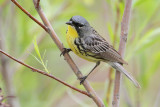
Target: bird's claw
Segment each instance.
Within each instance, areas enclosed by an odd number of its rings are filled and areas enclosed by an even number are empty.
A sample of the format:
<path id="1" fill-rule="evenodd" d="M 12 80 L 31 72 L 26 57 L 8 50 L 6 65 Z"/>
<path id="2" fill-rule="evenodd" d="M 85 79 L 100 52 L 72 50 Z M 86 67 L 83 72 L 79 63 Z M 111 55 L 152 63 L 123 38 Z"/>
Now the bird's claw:
<path id="1" fill-rule="evenodd" d="M 86 76 L 79 78 L 80 82 L 80 85 L 86 80 L 87 76 Z"/>
<path id="2" fill-rule="evenodd" d="M 63 48 L 63 50 L 60 55 L 60 56 L 66 54 L 64 53 L 68 53 L 72 50 L 69 48 Z"/>

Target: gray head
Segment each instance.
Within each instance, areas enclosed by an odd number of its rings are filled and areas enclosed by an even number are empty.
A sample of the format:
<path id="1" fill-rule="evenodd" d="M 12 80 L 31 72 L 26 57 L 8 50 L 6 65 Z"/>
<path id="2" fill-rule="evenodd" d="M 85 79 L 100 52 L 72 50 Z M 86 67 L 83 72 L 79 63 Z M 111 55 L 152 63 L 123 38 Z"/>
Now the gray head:
<path id="1" fill-rule="evenodd" d="M 86 35 L 90 32 L 91 28 L 89 23 L 88 23 L 86 19 L 81 16 L 74 16 L 67 22 L 65 23 L 72 26 L 76 29 L 76 30 L 80 37 L 82 37 Z"/>

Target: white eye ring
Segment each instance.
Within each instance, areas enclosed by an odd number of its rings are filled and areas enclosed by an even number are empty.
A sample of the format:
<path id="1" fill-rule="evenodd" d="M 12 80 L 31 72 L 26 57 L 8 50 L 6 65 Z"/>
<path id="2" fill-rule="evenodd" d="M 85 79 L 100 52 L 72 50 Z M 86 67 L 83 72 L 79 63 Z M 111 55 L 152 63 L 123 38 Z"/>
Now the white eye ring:
<path id="1" fill-rule="evenodd" d="M 82 27 L 79 27 L 80 30 Z"/>

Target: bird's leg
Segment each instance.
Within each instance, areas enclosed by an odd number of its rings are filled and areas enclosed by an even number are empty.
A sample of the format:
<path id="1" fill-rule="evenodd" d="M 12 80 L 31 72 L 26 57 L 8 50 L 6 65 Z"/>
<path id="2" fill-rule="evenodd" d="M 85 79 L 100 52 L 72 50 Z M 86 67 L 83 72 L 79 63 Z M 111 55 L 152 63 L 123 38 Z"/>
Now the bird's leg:
<path id="1" fill-rule="evenodd" d="M 89 72 L 89 74 L 81 78 L 80 79 L 80 85 L 84 82 L 86 78 L 90 75 L 93 70 L 94 72 L 94 70 L 100 63 L 100 61 L 99 61 L 97 62 L 96 63 L 96 64 L 93 69 Z"/>
<path id="2" fill-rule="evenodd" d="M 69 48 L 63 48 L 63 50 L 61 54 L 60 55 L 60 56 L 65 54 L 66 53 L 70 53 L 68 52 L 73 51 Z"/>

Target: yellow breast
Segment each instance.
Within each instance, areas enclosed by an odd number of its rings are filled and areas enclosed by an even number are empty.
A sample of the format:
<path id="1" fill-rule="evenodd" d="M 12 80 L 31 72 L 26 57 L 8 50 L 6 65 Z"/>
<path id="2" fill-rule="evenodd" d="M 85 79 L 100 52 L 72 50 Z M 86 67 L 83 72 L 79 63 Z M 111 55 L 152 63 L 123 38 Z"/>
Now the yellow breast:
<path id="1" fill-rule="evenodd" d="M 72 51 L 76 54 L 79 54 L 77 47 L 74 45 L 74 41 L 77 37 L 78 39 L 78 34 L 75 29 L 76 28 L 71 27 L 73 26 L 68 25 L 67 36 L 67 42 Z"/>
<path id="2" fill-rule="evenodd" d="M 77 47 L 74 42 L 76 38 L 80 37 L 79 36 L 77 32 L 74 27 L 73 27 L 69 25 L 68 24 L 67 36 L 66 40 L 67 38 L 67 42 L 72 51 L 77 55 L 82 58 L 92 62 L 96 62 L 99 60 L 94 58 L 95 57 L 86 56 L 85 53 L 80 53 Z"/>

